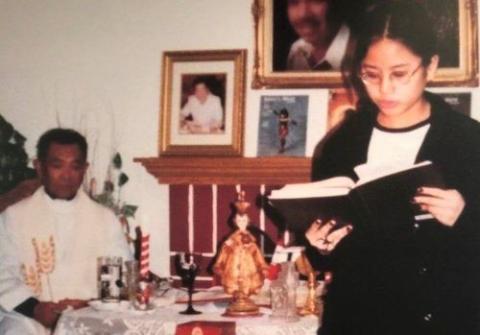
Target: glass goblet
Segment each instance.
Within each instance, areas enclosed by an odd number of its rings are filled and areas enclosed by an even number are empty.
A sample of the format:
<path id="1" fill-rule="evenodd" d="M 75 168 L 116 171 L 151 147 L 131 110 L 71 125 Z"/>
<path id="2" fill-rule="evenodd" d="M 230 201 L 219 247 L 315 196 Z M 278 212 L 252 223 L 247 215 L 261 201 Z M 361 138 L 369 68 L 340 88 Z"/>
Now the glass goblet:
<path id="1" fill-rule="evenodd" d="M 194 290 L 195 279 L 197 274 L 199 270 L 199 265 L 202 255 L 194 253 L 186 252 L 182 252 L 177 255 L 176 262 L 177 272 L 180 276 L 182 280 L 182 285 L 187 288 L 188 292 L 188 308 L 184 311 L 180 312 L 180 314 L 185 314 L 189 315 L 196 314 L 201 314 L 201 312 L 197 311 L 193 308 L 192 297 Z"/>

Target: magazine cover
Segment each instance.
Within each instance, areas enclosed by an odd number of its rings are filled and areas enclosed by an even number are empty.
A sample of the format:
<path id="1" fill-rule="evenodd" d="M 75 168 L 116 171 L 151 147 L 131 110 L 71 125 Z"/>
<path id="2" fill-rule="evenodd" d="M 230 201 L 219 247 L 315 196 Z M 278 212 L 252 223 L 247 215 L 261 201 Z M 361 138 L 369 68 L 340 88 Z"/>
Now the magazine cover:
<path id="1" fill-rule="evenodd" d="M 257 156 L 275 156 L 279 155 L 290 156 L 304 156 L 306 139 L 308 104 L 308 95 L 277 95 L 273 96 L 262 96 L 260 102 L 259 134 Z"/>

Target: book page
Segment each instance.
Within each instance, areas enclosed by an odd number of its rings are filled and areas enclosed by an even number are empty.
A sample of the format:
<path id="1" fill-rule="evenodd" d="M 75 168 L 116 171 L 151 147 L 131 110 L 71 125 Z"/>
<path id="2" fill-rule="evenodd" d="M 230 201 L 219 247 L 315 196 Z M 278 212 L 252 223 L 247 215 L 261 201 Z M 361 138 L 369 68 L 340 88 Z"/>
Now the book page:
<path id="1" fill-rule="evenodd" d="M 359 186 L 371 181 L 390 175 L 403 171 L 405 171 L 427 165 L 432 164 L 432 161 L 424 161 L 413 165 L 403 166 L 396 166 L 374 165 L 368 165 L 368 163 L 356 166 L 354 169 L 355 172 L 359 178 L 355 186 Z"/>
<path id="2" fill-rule="evenodd" d="M 280 189 L 271 191 L 270 199 L 287 199 L 306 198 L 330 196 L 341 196 L 347 194 L 354 185 L 353 180 L 348 177 L 342 176 L 340 177 L 335 177 L 310 183 L 289 184 Z"/>

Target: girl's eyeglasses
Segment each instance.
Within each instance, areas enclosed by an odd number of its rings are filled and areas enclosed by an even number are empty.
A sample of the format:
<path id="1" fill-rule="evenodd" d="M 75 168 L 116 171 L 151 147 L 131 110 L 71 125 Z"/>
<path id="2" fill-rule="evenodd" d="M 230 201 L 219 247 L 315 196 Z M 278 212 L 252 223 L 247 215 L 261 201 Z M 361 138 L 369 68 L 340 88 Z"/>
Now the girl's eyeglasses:
<path id="1" fill-rule="evenodd" d="M 410 81 L 414 74 L 423 66 L 421 62 L 413 71 L 403 70 L 395 70 L 391 72 L 388 76 L 389 80 L 394 86 L 403 85 L 407 85 Z M 383 79 L 383 75 L 379 72 L 370 70 L 365 70 L 359 74 L 359 77 L 365 85 L 376 86 L 380 85 Z"/>

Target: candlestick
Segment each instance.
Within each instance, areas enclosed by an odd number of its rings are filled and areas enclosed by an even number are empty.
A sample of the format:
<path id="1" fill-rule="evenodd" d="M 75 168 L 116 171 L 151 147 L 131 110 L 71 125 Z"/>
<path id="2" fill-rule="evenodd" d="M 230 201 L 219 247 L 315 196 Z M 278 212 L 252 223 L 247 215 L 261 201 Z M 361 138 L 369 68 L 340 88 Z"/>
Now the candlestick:
<path id="1" fill-rule="evenodd" d="M 140 256 L 140 277 L 144 279 L 148 278 L 149 274 L 149 249 L 150 234 L 145 234 L 142 230 L 141 235 Z"/>

